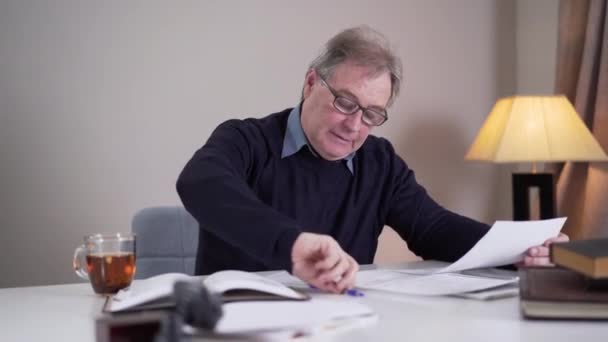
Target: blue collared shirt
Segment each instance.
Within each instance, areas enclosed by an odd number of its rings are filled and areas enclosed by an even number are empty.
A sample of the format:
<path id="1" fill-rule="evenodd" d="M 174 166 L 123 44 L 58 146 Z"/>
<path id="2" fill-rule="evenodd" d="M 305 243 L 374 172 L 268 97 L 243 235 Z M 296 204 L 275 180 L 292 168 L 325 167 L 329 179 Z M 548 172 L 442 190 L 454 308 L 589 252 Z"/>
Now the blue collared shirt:
<path id="1" fill-rule="evenodd" d="M 282 149 L 281 158 L 289 157 L 299 151 L 302 147 L 307 146 L 314 155 L 318 157 L 317 153 L 314 150 L 309 144 L 301 125 L 300 116 L 300 106 L 298 105 L 292 109 L 289 115 Z M 347 167 L 354 176 L 353 160 L 356 152 L 352 152 L 343 159 Z"/>

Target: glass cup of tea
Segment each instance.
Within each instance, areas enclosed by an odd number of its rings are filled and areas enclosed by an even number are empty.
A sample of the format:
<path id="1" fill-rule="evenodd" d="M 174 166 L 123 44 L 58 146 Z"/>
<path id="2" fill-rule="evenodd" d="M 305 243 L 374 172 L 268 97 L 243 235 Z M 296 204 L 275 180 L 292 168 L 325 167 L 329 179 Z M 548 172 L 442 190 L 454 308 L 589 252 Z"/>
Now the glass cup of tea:
<path id="1" fill-rule="evenodd" d="M 90 281 L 95 293 L 105 295 L 113 294 L 131 285 L 136 269 L 135 251 L 136 245 L 135 234 L 127 233 L 117 233 L 108 235 L 100 234 L 89 235 L 84 237 L 84 244 L 75 249 L 73 264 L 76 274 L 82 278 Z"/>

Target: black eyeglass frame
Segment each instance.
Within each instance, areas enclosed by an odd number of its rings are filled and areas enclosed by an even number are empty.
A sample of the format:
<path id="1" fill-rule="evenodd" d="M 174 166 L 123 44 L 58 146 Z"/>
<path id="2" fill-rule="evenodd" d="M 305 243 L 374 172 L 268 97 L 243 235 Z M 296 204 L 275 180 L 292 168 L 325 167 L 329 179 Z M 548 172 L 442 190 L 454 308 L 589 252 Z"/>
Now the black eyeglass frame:
<path id="1" fill-rule="evenodd" d="M 324 78 L 319 75 L 319 78 L 321 81 L 334 97 L 333 106 L 337 110 L 342 114 L 347 115 L 352 115 L 361 110 L 363 114 L 361 118 L 362 122 L 369 126 L 380 126 L 385 123 L 388 119 L 388 114 L 386 110 L 382 112 L 374 109 L 370 109 L 362 106 L 358 103 L 352 99 L 348 97 L 340 95 L 336 90 L 332 88 Z M 351 103 L 355 105 L 354 110 L 349 112 L 336 103 L 341 100 Z M 367 119 L 369 115 L 381 118 L 383 119 L 379 123 L 375 123 Z M 368 113 L 368 116 L 365 114 Z"/>

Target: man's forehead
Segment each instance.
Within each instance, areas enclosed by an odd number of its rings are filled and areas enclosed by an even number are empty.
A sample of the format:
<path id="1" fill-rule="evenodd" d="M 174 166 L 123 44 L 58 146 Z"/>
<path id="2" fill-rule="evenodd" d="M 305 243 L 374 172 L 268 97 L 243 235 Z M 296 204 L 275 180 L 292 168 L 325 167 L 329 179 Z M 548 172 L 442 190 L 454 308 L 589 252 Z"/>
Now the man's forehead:
<path id="1" fill-rule="evenodd" d="M 352 62 L 354 61 L 346 61 L 341 63 L 334 67 L 330 74 L 330 78 L 337 77 L 341 78 L 350 76 L 351 75 L 355 76 L 358 78 L 376 79 L 385 75 L 389 75 L 389 71 L 384 68 L 379 68 L 363 64 Z"/>
<path id="2" fill-rule="evenodd" d="M 351 63 L 343 63 L 336 67 L 330 76 L 330 80 L 337 91 L 343 94 L 347 94 L 361 101 L 363 96 L 372 102 L 366 105 L 384 108 L 389 100 L 391 92 L 391 83 L 389 71 L 378 71 L 377 69 L 366 66 L 359 65 Z"/>

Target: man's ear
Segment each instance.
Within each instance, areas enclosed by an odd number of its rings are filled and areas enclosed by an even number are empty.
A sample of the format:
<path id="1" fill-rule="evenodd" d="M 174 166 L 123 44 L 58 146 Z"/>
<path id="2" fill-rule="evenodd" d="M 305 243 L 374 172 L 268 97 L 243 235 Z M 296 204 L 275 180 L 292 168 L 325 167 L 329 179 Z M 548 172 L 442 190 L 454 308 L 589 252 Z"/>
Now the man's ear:
<path id="1" fill-rule="evenodd" d="M 303 88 L 302 95 L 304 99 L 308 98 L 316 81 L 317 77 L 316 73 L 314 69 L 309 69 L 305 76 L 305 80 Z"/>

